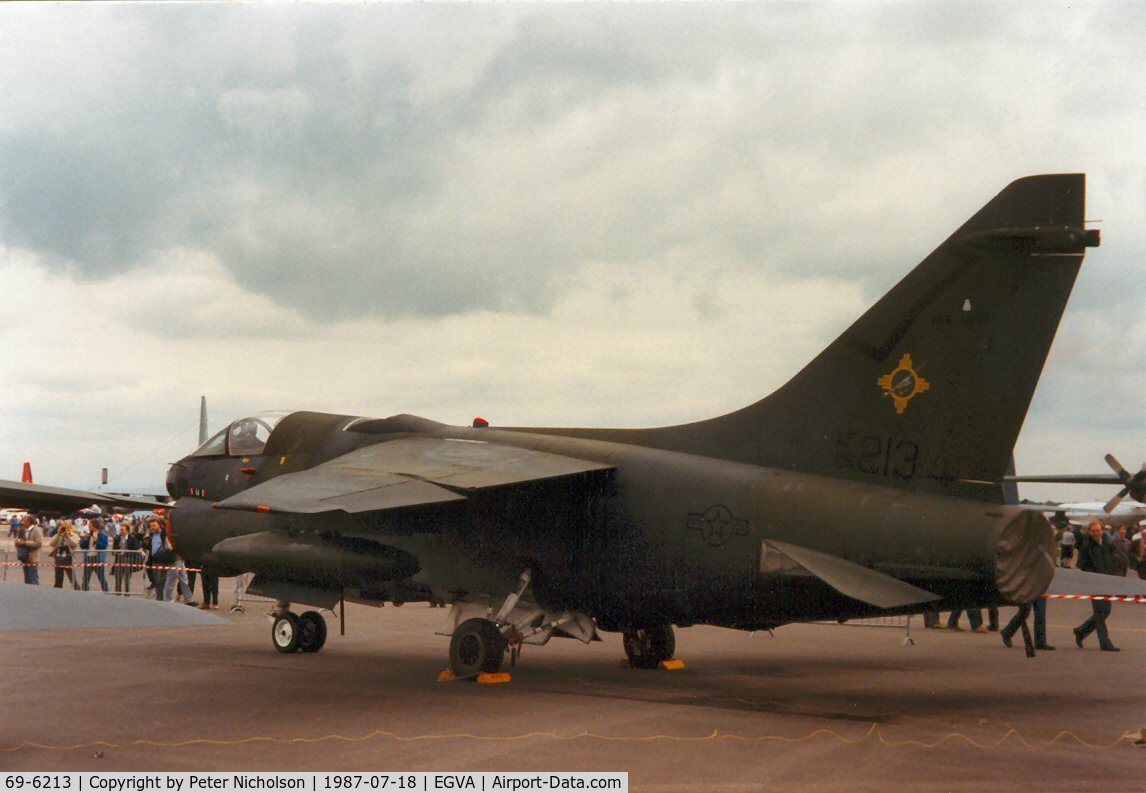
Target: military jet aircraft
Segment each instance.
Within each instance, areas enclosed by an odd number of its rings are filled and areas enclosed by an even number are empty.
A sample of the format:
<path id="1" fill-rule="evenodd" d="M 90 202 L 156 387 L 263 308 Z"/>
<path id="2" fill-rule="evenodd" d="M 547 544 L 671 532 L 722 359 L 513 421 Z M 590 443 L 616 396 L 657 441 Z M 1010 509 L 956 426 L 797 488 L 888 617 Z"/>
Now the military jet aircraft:
<path id="1" fill-rule="evenodd" d="M 450 426 L 407 414 L 378 419 L 310 412 L 269 414 L 239 419 L 170 469 L 171 531 L 177 547 L 189 560 L 229 573 L 254 572 L 250 589 L 277 599 L 271 638 L 280 652 L 320 650 L 326 637 L 325 620 L 314 610 L 295 616 L 291 602 L 329 608 L 343 599 L 372 603 L 434 600 L 449 603 L 450 667 L 459 678 L 498 670 L 508 651 L 561 634 L 590 642 L 598 631 L 620 631 L 632 667 L 652 667 L 674 655 L 674 627 L 702 623 L 749 630 L 770 629 L 792 621 L 838 619 L 1030 601 L 1046 592 L 1055 570 L 1053 534 L 1044 515 L 1003 504 L 1004 479 L 1014 444 L 1087 247 L 1099 245 L 1099 232 L 1085 228 L 1083 174 L 1033 176 L 1013 182 L 954 233 L 787 384 L 755 404 L 706 421 L 649 429 L 593 429 Z"/>

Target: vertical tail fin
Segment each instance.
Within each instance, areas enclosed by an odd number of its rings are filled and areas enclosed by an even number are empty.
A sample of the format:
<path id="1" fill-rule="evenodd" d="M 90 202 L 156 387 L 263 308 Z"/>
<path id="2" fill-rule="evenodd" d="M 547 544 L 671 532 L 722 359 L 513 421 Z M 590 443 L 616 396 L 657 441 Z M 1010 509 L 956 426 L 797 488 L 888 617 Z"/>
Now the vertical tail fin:
<path id="1" fill-rule="evenodd" d="M 21 482 L 29 484 L 33 484 L 33 479 L 30 462 L 24 461 Z"/>
<path id="2" fill-rule="evenodd" d="M 1037 382 L 1087 247 L 1098 246 L 1098 232 L 1084 229 L 1084 174 L 1032 176 L 1012 183 L 970 219 L 780 390 L 755 404 L 725 416 L 693 424 L 643 431 L 640 443 L 758 464 L 993 501 L 1004 498 L 1000 486 Z"/>
<path id="3" fill-rule="evenodd" d="M 198 446 L 202 446 L 208 441 L 208 425 L 207 408 L 205 395 L 201 395 L 198 435 Z"/>

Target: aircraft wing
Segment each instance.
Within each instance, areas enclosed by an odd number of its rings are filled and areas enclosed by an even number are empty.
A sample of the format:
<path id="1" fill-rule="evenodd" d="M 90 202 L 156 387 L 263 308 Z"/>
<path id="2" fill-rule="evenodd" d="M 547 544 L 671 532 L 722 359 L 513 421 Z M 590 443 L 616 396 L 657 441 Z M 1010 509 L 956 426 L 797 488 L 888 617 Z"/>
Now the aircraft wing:
<path id="1" fill-rule="evenodd" d="M 609 465 L 526 449 L 485 442 L 425 437 L 407 437 L 370 445 L 304 471 L 281 475 L 217 503 L 215 508 L 267 512 L 317 513 L 341 510 L 351 514 L 464 500 L 467 491 L 545 480 L 611 469 Z"/>
<path id="2" fill-rule="evenodd" d="M 787 543 L 767 539 L 761 565 L 762 572 L 781 575 L 790 574 L 815 576 L 842 594 L 860 601 L 885 609 L 939 600 L 939 596 L 890 576 L 838 557 Z"/>
<path id="3" fill-rule="evenodd" d="M 73 512 L 95 505 L 143 510 L 167 507 L 165 503 L 153 500 L 88 491 L 78 490 L 5 480 L 0 480 L 0 507 L 18 507 L 32 511 Z"/>

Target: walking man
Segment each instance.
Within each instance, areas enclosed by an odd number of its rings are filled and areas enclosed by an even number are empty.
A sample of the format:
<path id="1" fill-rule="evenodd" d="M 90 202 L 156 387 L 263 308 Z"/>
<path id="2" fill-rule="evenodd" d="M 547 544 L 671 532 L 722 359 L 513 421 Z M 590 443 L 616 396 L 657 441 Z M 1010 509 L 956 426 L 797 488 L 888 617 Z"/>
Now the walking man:
<path id="1" fill-rule="evenodd" d="M 1109 575 L 1117 575 L 1118 563 L 1113 546 L 1104 540 L 1102 524 L 1096 520 L 1088 524 L 1087 531 L 1078 541 L 1078 569 L 1085 571 Z M 1111 602 L 1103 600 L 1091 600 L 1093 615 L 1079 626 L 1073 629 L 1077 646 L 1081 648 L 1086 637 L 1092 632 L 1097 633 L 1101 651 L 1116 652 L 1120 649 L 1111 642 L 1107 631 L 1106 620 L 1112 609 Z"/>

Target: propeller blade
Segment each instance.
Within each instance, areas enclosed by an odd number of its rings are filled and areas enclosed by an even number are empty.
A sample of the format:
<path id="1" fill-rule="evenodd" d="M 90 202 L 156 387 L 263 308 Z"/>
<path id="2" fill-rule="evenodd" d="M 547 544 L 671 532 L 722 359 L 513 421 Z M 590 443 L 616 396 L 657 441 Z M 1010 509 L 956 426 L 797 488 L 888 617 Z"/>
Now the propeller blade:
<path id="1" fill-rule="evenodd" d="M 1125 497 L 1129 492 L 1129 487 L 1124 487 L 1112 498 L 1104 505 L 1104 511 L 1108 514 L 1112 512 Z"/>
<path id="2" fill-rule="evenodd" d="M 1137 472 L 1132 475 L 1116 460 L 1112 454 L 1107 454 L 1104 459 L 1119 477 L 1125 486 L 1124 491 L 1117 497 L 1119 501 L 1128 493 L 1136 500 L 1141 501 L 1146 499 L 1146 464 Z"/>
<path id="3" fill-rule="evenodd" d="M 1113 455 L 1108 453 L 1104 458 L 1107 463 L 1121 479 L 1125 483 L 1131 479 L 1131 475 L 1119 462 Z"/>

